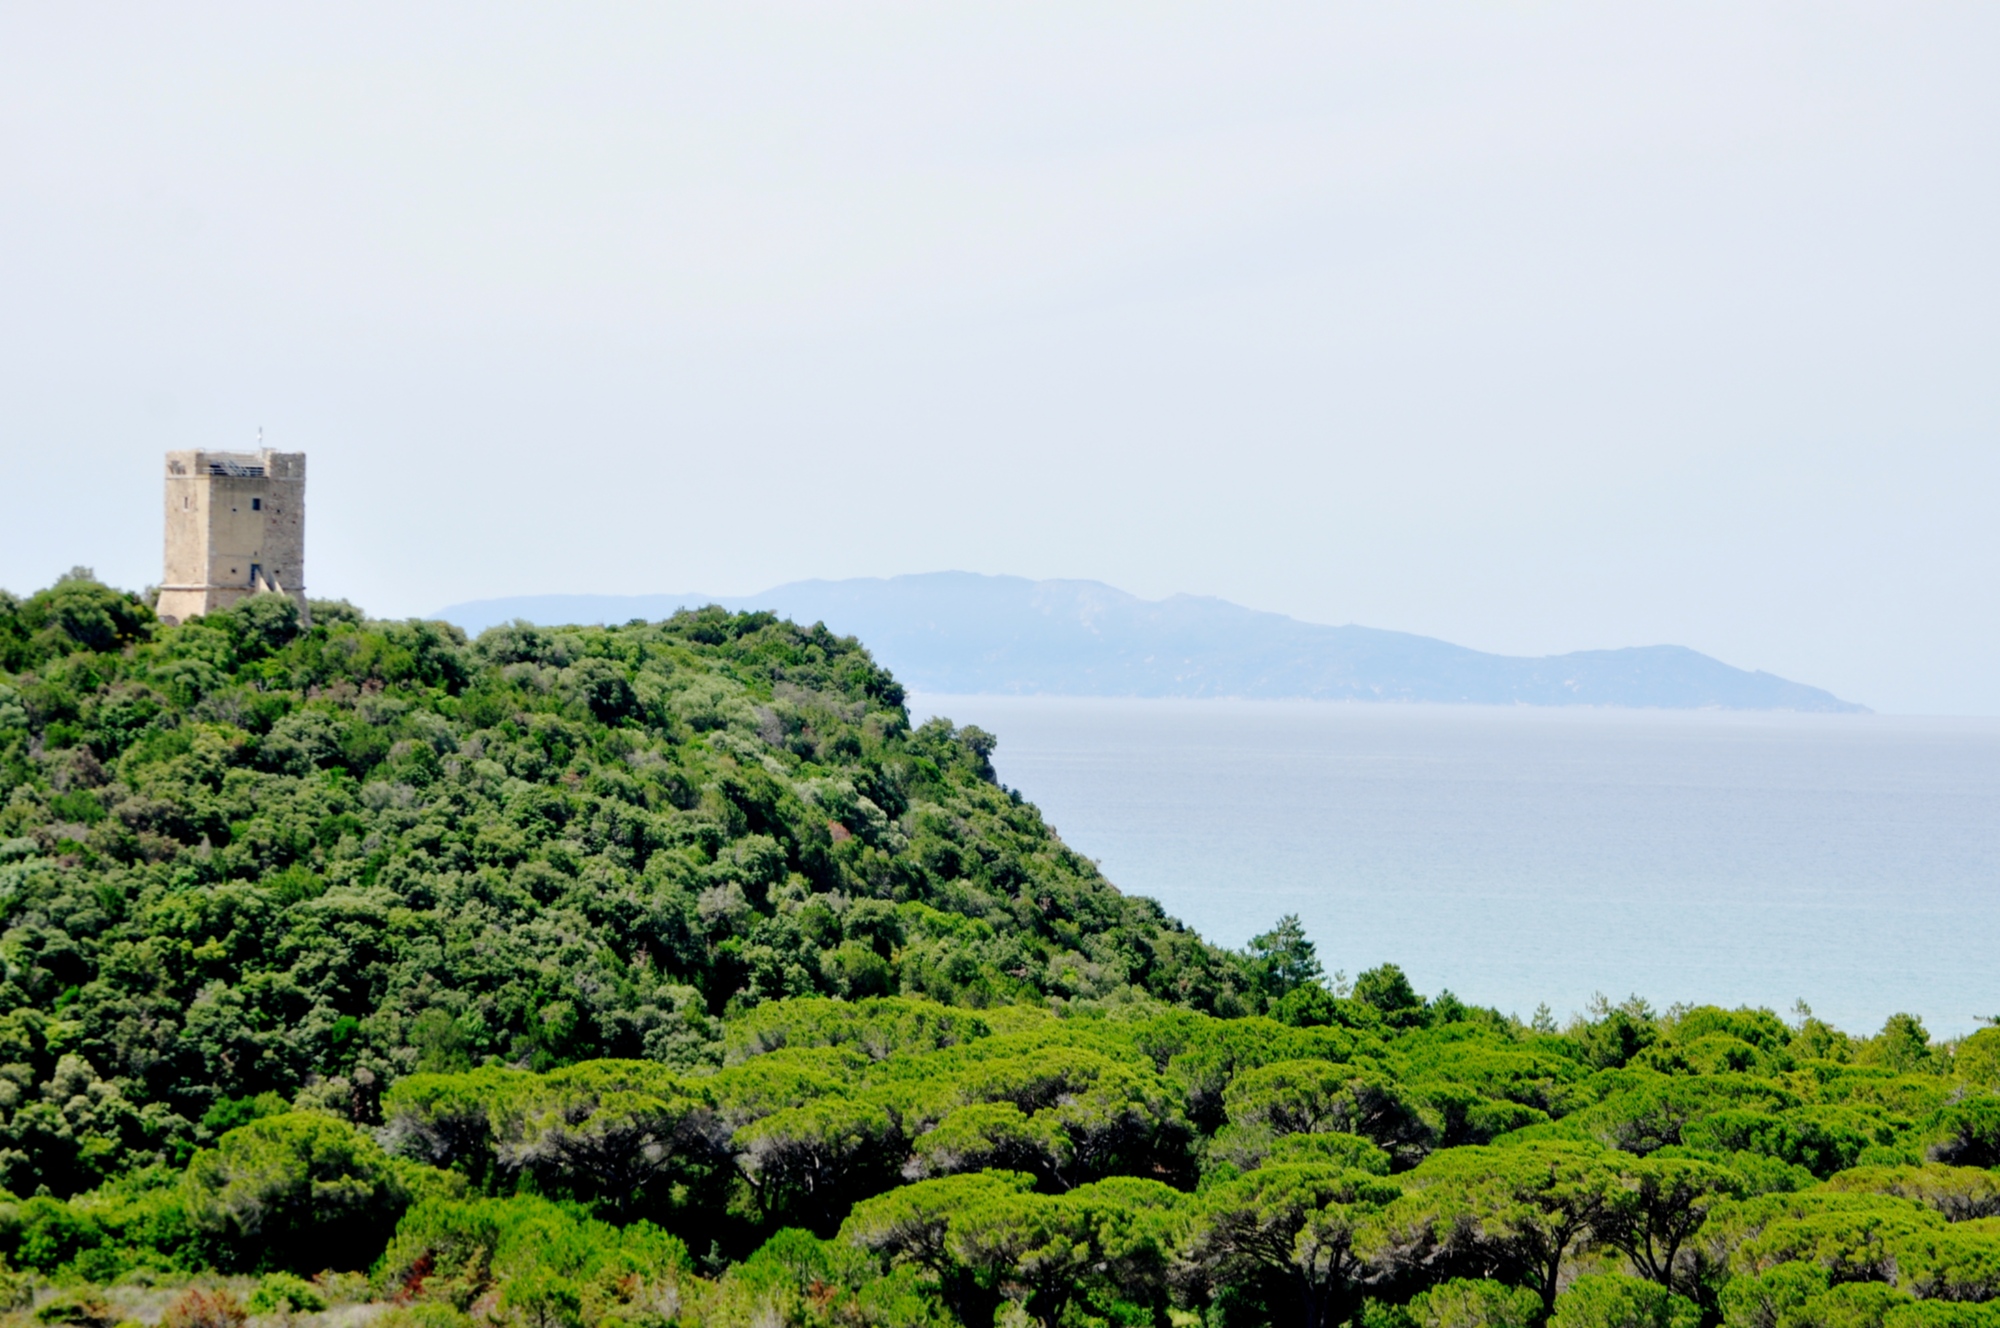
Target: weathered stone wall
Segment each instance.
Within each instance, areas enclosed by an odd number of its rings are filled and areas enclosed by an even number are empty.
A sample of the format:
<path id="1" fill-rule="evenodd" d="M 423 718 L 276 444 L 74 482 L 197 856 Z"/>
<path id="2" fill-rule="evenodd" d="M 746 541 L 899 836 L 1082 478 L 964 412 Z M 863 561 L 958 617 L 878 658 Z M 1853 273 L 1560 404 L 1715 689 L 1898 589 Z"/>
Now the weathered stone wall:
<path id="1" fill-rule="evenodd" d="M 166 505 L 164 574 L 157 611 L 164 620 L 182 621 L 258 593 L 280 590 L 296 600 L 304 612 L 306 589 L 304 565 L 305 454 L 262 450 L 250 453 L 195 450 L 168 452 L 166 460 Z"/>

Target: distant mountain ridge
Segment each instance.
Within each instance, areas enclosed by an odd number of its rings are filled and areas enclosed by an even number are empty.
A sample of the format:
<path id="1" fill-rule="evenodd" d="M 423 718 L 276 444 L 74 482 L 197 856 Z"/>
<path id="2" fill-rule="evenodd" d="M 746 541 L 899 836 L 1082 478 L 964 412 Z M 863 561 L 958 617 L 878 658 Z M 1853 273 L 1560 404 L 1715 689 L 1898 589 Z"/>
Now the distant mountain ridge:
<path id="1" fill-rule="evenodd" d="M 1866 710 L 1826 691 L 1759 671 L 1741 670 L 1687 648 L 1669 645 L 1586 651 L 1535 659 L 1495 655 L 1416 635 L 1365 627 L 1314 624 L 1208 597 L 1179 595 L 1151 602 L 1097 582 L 943 572 L 883 578 L 800 581 L 745 597 L 686 595 L 546 595 L 472 601 L 441 609 L 437 616 L 473 632 L 518 618 L 545 625 L 661 619 L 681 608 L 716 602 L 733 610 L 761 609 L 858 637 L 905 685 L 919 692 L 1154 697 L 1220 697 L 1851 712 Z"/>

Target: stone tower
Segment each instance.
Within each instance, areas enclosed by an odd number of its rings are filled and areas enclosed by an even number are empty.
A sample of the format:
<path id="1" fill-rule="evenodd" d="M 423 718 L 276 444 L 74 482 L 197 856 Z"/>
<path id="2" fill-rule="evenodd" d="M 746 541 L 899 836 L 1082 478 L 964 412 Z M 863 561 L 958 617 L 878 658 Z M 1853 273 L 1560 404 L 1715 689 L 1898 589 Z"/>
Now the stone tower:
<path id="1" fill-rule="evenodd" d="M 193 450 L 168 452 L 166 459 L 165 571 L 156 610 L 163 622 L 177 623 L 259 593 L 283 593 L 294 599 L 305 614 L 304 535 L 305 454 L 261 450 L 249 453 Z"/>

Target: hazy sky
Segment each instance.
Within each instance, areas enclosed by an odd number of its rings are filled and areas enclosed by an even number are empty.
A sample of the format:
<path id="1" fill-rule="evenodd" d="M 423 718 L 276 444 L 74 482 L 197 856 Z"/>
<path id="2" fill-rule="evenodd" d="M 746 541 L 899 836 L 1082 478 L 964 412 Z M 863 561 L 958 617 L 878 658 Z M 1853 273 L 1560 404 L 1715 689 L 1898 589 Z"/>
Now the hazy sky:
<path id="1" fill-rule="evenodd" d="M 975 4 L 477 5 L 5 5 L 0 20 L 0 585 L 25 592 L 76 562 L 133 587 L 159 579 L 162 450 L 269 443 L 310 453 L 309 588 L 399 615 L 479 596 L 552 591 L 749 591 L 788 579 L 951 569 L 1097 578 L 1145 595 L 1204 592 L 1314 620 L 1408 629 L 1507 653 L 1674 641 L 1891 710 L 2000 712 L 2000 8 L 1985 4 Z"/>

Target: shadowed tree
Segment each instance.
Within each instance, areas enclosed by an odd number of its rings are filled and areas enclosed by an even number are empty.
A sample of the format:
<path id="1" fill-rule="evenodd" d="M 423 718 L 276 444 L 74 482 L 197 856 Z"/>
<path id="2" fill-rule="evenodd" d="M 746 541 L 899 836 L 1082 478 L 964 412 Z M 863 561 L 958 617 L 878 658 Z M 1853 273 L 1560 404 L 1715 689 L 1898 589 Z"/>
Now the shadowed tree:
<path id="1" fill-rule="evenodd" d="M 1211 1289 L 1245 1281 L 1275 1282 L 1294 1307 L 1301 1328 L 1327 1328 L 1346 1321 L 1358 1306 L 1367 1264 L 1356 1237 L 1398 1194 L 1397 1188 L 1383 1178 L 1363 1172 L 1310 1164 L 1278 1164 L 1265 1167 L 1213 1189 L 1196 1200 L 1181 1257 Z"/>

